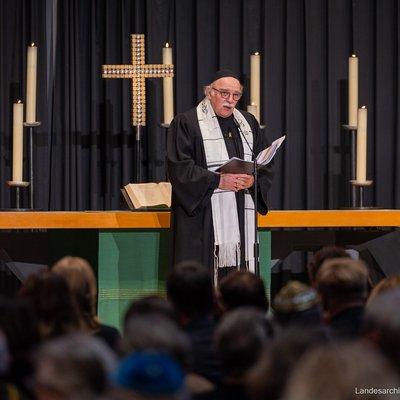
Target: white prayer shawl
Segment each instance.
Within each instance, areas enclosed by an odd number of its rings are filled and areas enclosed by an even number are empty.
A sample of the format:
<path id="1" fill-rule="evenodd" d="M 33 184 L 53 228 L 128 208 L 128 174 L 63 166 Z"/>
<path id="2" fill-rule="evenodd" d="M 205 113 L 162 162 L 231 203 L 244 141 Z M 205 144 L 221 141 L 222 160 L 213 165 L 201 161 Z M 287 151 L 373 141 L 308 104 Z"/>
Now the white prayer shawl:
<path id="1" fill-rule="evenodd" d="M 235 266 L 240 267 L 240 233 L 235 192 L 216 188 L 211 198 L 214 234 L 214 279 L 217 284 L 218 268 Z M 223 135 L 217 118 L 208 98 L 205 98 L 197 107 L 197 116 L 203 140 L 208 170 L 213 171 L 229 159 Z M 254 201 L 246 189 L 245 196 L 245 259 L 250 271 L 255 273 L 254 250 Z M 248 161 L 252 160 L 253 136 L 250 126 L 242 113 L 234 108 L 233 114 L 243 134 L 241 138 L 244 151 L 244 159 Z"/>

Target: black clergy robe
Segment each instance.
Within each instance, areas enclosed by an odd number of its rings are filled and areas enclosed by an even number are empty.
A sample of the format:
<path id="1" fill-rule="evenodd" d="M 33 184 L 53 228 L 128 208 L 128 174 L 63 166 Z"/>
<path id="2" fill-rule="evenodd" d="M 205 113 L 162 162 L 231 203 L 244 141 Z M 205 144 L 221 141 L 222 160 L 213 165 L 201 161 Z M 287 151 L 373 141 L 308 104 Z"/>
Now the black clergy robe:
<path id="1" fill-rule="evenodd" d="M 167 146 L 167 165 L 169 179 L 172 185 L 172 203 L 171 224 L 173 241 L 171 265 L 190 260 L 199 262 L 208 267 L 212 273 L 214 266 L 214 237 L 211 202 L 213 191 L 218 187 L 220 178 L 218 174 L 208 170 L 202 136 L 198 122 L 196 108 L 177 115 L 171 123 L 168 133 Z M 237 127 L 230 118 L 225 121 L 218 117 L 225 140 L 229 157 L 235 156 L 243 158 L 243 147 Z M 268 211 L 267 202 L 267 193 L 271 185 L 273 177 L 272 163 L 258 169 L 257 181 L 258 212 L 265 215 Z M 264 132 L 260 130 L 258 122 L 253 115 L 245 111 L 241 111 L 253 131 L 254 155 L 270 145 Z M 236 193 L 241 241 L 241 252 L 242 256 L 241 267 L 244 267 L 244 228 L 244 190 Z M 254 188 L 250 188 L 250 192 L 254 198 Z"/>

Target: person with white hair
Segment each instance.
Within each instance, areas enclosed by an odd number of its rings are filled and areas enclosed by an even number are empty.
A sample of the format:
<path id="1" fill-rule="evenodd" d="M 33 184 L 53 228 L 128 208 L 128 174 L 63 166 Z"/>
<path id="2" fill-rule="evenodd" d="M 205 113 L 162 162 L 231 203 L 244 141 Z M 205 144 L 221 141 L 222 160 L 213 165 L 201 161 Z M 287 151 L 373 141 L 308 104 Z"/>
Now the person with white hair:
<path id="1" fill-rule="evenodd" d="M 86 334 L 79 333 L 62 336 L 45 342 L 39 349 L 35 357 L 36 364 L 35 377 L 36 400 L 104 400 L 108 399 L 112 375 L 117 367 L 117 360 L 112 350 L 100 339 Z"/>
<path id="2" fill-rule="evenodd" d="M 216 278 L 236 269 L 247 269 L 254 272 L 254 209 L 263 214 L 267 213 L 267 193 L 272 183 L 273 173 L 271 163 L 257 169 L 257 187 L 252 173 L 220 173 L 215 170 L 230 158 L 235 157 L 251 162 L 256 154 L 268 147 L 270 143 L 254 115 L 236 107 L 243 94 L 243 87 L 237 74 L 230 70 L 224 69 L 217 72 L 204 89 L 205 97 L 197 106 L 186 112 L 177 115 L 171 123 L 168 133 L 167 148 L 167 163 L 169 178 L 172 185 L 172 220 L 173 244 L 172 265 L 185 261 L 195 261 L 207 266 Z M 257 206 L 254 205 L 254 194 L 257 190 Z"/>

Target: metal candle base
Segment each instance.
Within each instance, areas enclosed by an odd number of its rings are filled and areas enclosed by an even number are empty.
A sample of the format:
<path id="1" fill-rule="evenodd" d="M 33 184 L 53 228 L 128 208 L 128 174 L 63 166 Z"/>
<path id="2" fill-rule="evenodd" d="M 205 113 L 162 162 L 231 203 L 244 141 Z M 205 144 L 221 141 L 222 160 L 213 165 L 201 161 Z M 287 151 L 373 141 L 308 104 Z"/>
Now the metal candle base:
<path id="1" fill-rule="evenodd" d="M 34 139 L 33 132 L 34 128 L 40 126 L 41 122 L 37 121 L 35 122 L 24 122 L 24 126 L 29 128 L 29 176 L 30 180 L 29 199 L 29 204 L 31 209 L 34 209 L 35 184 L 34 163 Z"/>
<path id="2" fill-rule="evenodd" d="M 29 182 L 21 181 L 7 181 L 7 185 L 11 187 L 15 188 L 16 195 L 15 200 L 16 198 L 15 204 L 15 208 L 13 209 L 1 209 L 4 211 L 20 211 L 24 209 L 21 209 L 21 188 L 23 188 L 28 187 L 30 183 Z"/>
<path id="3" fill-rule="evenodd" d="M 358 207 L 354 207 L 356 208 L 363 209 L 367 208 L 364 205 L 364 188 L 368 186 L 371 186 L 373 182 L 372 180 L 360 181 L 354 180 L 350 180 L 350 182 L 357 191 L 358 188 L 358 201 L 359 199 Z"/>

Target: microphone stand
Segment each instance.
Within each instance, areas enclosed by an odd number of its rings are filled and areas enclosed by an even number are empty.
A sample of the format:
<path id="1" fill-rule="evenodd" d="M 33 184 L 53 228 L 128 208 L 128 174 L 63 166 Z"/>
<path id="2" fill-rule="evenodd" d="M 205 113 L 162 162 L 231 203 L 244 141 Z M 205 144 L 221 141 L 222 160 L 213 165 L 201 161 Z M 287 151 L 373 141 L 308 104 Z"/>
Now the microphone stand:
<path id="1" fill-rule="evenodd" d="M 259 252 L 258 229 L 258 198 L 257 175 L 257 161 L 254 152 L 252 151 L 253 162 L 254 168 L 254 232 L 255 236 L 254 241 L 254 248 L 255 270 L 255 274 L 256 276 L 260 276 L 259 264 Z"/>
<path id="2" fill-rule="evenodd" d="M 255 154 L 249 143 L 246 138 L 237 120 L 234 117 L 233 119 L 240 134 L 244 139 L 252 155 L 253 161 L 254 188 L 254 249 L 255 271 L 255 275 L 260 277 L 259 262 L 259 252 L 258 229 L 258 204 L 257 171 L 257 162 Z M 254 136 L 253 138 L 253 147 L 254 145 Z"/>

